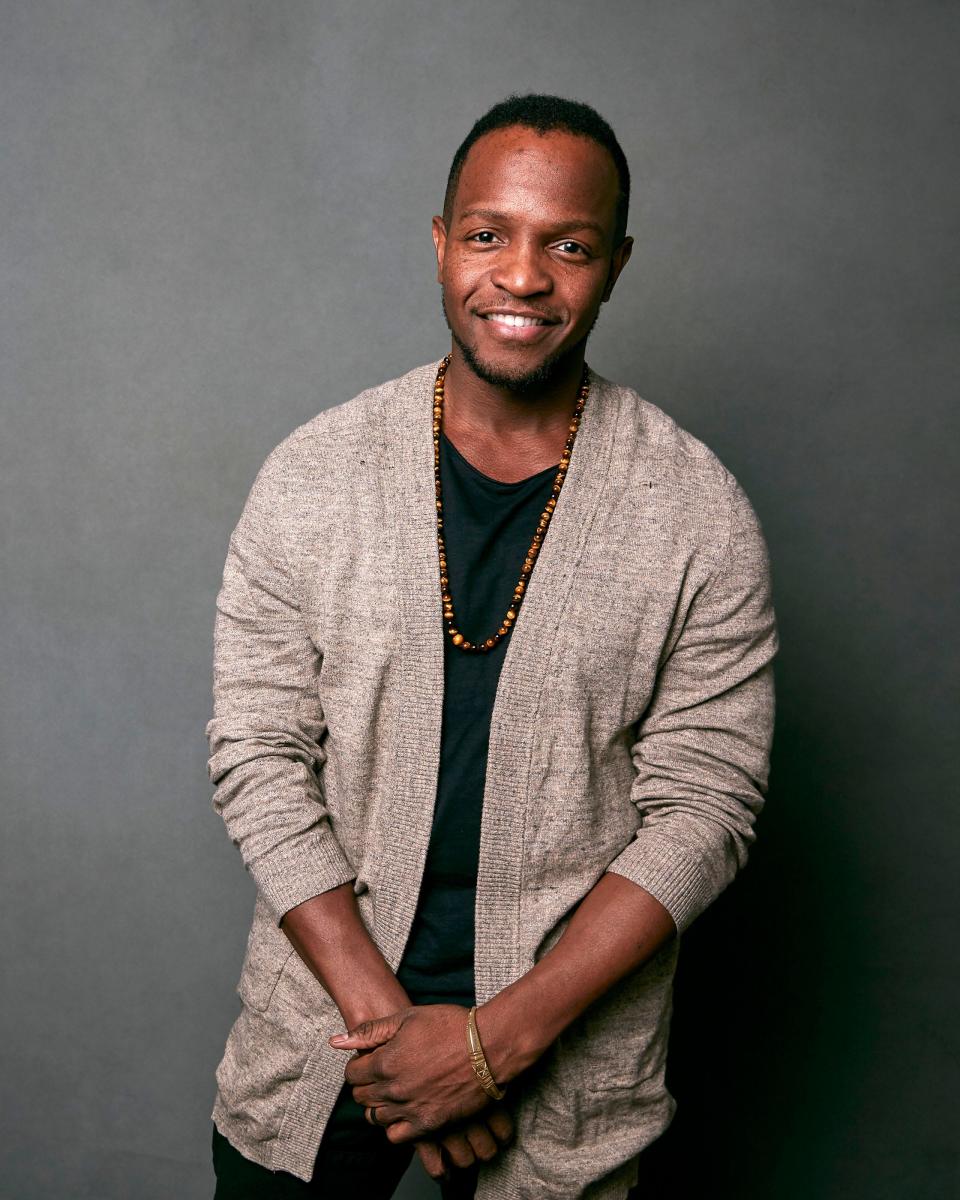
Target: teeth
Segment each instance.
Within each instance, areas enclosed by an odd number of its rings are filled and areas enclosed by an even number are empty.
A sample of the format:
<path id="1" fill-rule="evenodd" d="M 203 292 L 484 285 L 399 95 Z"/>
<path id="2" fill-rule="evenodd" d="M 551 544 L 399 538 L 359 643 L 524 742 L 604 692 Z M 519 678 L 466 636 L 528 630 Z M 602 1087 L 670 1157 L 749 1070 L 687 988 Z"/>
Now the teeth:
<path id="1" fill-rule="evenodd" d="M 486 319 L 507 325 L 517 327 L 522 327 L 547 324 L 544 320 L 537 318 L 517 316 L 509 314 L 492 314 L 486 314 Z"/>

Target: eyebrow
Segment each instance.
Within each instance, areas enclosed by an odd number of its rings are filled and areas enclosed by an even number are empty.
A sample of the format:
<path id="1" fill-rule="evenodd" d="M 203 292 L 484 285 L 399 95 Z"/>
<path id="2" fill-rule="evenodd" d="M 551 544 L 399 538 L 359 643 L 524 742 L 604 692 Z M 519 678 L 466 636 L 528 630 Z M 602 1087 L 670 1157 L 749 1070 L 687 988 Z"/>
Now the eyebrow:
<path id="1" fill-rule="evenodd" d="M 598 223 L 590 220 L 575 218 L 568 221 L 561 222 L 555 227 L 560 231 L 589 230 L 594 232 L 602 238 L 607 236 L 607 231 Z M 510 219 L 509 215 L 495 210 L 476 208 L 471 208 L 459 214 L 457 219 L 462 221 L 467 218 L 476 217 L 495 222 L 509 223 Z"/>

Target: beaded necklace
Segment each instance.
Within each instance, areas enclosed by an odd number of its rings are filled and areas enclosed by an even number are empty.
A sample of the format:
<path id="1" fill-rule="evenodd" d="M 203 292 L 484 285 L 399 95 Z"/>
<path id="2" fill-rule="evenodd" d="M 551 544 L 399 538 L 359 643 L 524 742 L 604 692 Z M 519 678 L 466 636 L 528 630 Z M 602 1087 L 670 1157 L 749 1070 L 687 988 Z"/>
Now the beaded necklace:
<path id="1" fill-rule="evenodd" d="M 489 652 L 507 635 L 516 620 L 536 558 L 545 536 L 564 481 L 589 388 L 588 367 L 584 364 L 577 402 L 569 423 L 568 434 L 551 492 L 525 557 L 520 576 L 505 616 L 496 633 L 479 643 L 472 643 L 456 628 L 454 610 L 447 570 L 447 560 L 443 532 L 443 512 L 440 467 L 440 439 L 444 394 L 444 378 L 451 359 L 449 353 L 442 361 L 438 370 L 435 386 L 433 416 L 434 464 L 437 518 L 437 534 L 441 591 L 444 621 L 453 645 L 466 652 L 479 653 Z"/>

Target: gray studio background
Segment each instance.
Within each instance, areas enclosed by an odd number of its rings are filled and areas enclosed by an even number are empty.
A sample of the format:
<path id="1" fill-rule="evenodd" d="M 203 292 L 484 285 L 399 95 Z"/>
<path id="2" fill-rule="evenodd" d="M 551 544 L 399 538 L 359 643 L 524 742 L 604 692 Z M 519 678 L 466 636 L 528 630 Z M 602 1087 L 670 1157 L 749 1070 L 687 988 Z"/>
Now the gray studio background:
<path id="1" fill-rule="evenodd" d="M 644 1157 L 639 1196 L 769 1200 L 939 1200 L 958 1193 L 956 654 L 957 401 L 954 346 L 957 184 L 954 3 L 570 3 L 370 3 L 13 0 L 0 4 L 0 334 L 2 573 L 2 1196 L 25 1200 L 68 1197 L 200 1200 L 212 1196 L 209 1113 L 255 893 L 211 805 L 206 769 L 214 605 L 229 536 L 260 463 L 278 440 L 321 409 L 445 352 L 430 232 L 452 153 L 476 116 L 511 90 L 551 90 L 593 102 L 618 130 L 634 172 L 634 257 L 596 331 L 588 358 L 600 372 L 632 385 L 709 444 L 747 488 L 770 542 L 782 643 L 772 787 L 749 868 L 687 934 L 678 976 L 669 1083 L 680 1104 L 674 1126 Z M 436 1194 L 416 1164 L 402 1187 L 405 1200 Z"/>

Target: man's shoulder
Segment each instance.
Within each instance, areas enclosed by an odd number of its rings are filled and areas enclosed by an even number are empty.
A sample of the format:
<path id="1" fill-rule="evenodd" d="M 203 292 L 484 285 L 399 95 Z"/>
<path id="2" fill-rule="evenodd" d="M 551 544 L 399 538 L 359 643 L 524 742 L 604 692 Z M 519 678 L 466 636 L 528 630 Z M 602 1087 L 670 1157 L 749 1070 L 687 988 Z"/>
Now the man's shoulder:
<path id="1" fill-rule="evenodd" d="M 603 381 L 619 399 L 614 459 L 618 464 L 617 493 L 629 502 L 642 496 L 656 510 L 660 522 L 705 548 L 711 561 L 720 561 L 736 531 L 758 542 L 763 538 L 759 518 L 741 482 L 708 444 L 687 429 L 662 408 L 644 398 L 631 387 Z"/>
<path id="2" fill-rule="evenodd" d="M 349 462 L 356 447 L 363 446 L 376 457 L 378 448 L 387 451 L 404 401 L 431 384 L 439 363 L 439 359 L 364 390 L 350 398 L 333 404 L 295 428 L 273 447 L 263 463 L 262 472 L 267 477 L 282 477 L 288 485 L 297 480 L 316 482 L 318 469 L 328 482 L 349 470 Z"/>
<path id="3" fill-rule="evenodd" d="M 400 394 L 409 395 L 411 391 L 422 389 L 428 380 L 432 381 L 439 364 L 439 360 L 416 367 L 398 376 L 366 389 L 348 399 L 333 404 L 293 430 L 281 445 L 289 444 L 291 448 L 315 441 L 334 444 L 341 435 L 349 436 L 372 426 L 383 428 Z"/>
<path id="4" fill-rule="evenodd" d="M 683 426 L 667 411 L 644 397 L 631 386 L 603 379 L 604 386 L 618 396 L 620 413 L 619 435 L 628 442 L 627 450 L 631 460 L 641 472 L 655 470 L 660 476 L 672 478 L 679 486 L 703 489 L 717 488 L 725 492 L 737 483 L 735 478 L 714 450 L 705 442 Z"/>

